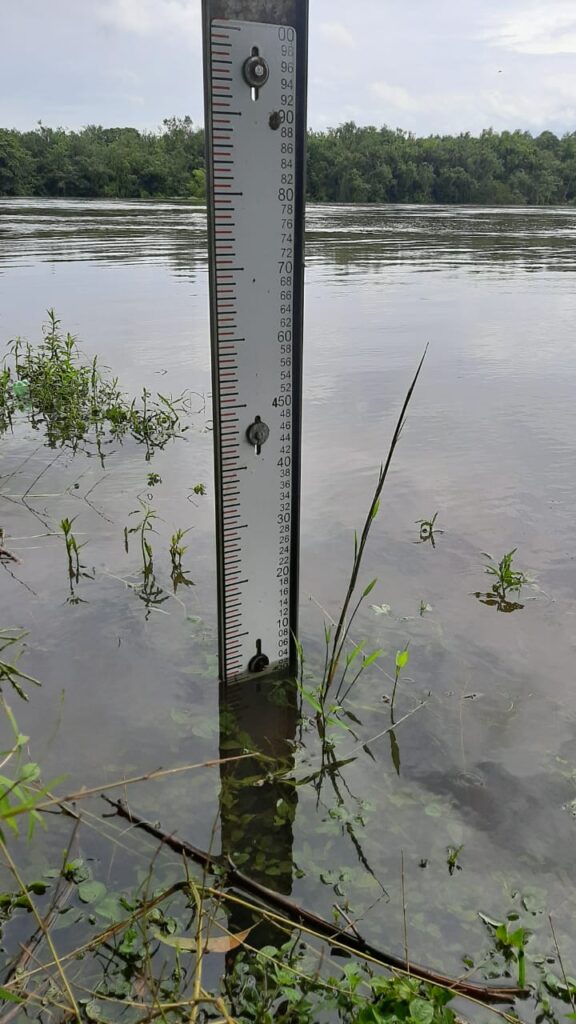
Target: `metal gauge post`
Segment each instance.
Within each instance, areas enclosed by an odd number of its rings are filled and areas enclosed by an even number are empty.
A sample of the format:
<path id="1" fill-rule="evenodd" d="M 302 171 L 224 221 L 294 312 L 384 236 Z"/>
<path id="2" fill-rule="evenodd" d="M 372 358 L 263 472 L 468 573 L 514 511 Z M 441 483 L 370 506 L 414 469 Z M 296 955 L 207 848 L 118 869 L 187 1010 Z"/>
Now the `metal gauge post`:
<path id="1" fill-rule="evenodd" d="M 217 533 L 220 655 L 220 676 L 224 683 L 264 671 L 287 670 L 293 662 L 298 600 L 299 509 L 301 417 L 305 142 L 308 0 L 203 0 L 205 100 Z"/>

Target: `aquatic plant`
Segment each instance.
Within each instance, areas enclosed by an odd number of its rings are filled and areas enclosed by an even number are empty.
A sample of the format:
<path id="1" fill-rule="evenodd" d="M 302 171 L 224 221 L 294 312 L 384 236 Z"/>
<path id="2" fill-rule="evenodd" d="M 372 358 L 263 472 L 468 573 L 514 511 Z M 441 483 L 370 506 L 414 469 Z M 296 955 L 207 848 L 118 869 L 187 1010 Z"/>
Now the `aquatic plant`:
<path id="1" fill-rule="evenodd" d="M 391 711 L 393 712 L 397 688 L 401 672 L 409 664 L 409 655 L 408 644 L 404 649 L 396 652 L 395 663 L 395 673 L 392 693 L 390 701 Z"/>
<path id="2" fill-rule="evenodd" d="M 129 515 L 134 516 L 140 515 L 142 519 L 133 526 L 124 528 L 124 535 L 125 551 L 129 552 L 129 535 L 136 535 L 139 539 L 139 545 L 142 564 L 142 572 L 145 582 L 153 572 L 153 550 L 148 535 L 156 532 L 154 524 L 158 517 L 157 512 L 147 503 L 140 501 L 140 508 L 132 511 Z"/>
<path id="3" fill-rule="evenodd" d="M 497 578 L 492 587 L 492 591 L 500 597 L 505 598 L 508 592 L 515 592 L 519 593 L 521 589 L 528 581 L 528 577 L 524 572 L 514 569 L 512 565 L 514 555 L 516 554 L 517 549 L 516 547 L 502 557 L 499 562 L 491 561 L 485 566 L 485 572 Z"/>
<path id="4" fill-rule="evenodd" d="M 186 574 L 182 565 L 182 558 L 187 550 L 187 546 L 181 543 L 186 534 L 190 532 L 190 528 L 185 530 L 178 529 L 172 534 L 170 542 L 169 552 L 171 560 L 171 577 L 175 592 L 178 585 L 193 586 L 193 581 Z"/>
<path id="5" fill-rule="evenodd" d="M 17 663 L 24 651 L 24 640 L 28 633 L 23 631 L 0 629 L 0 694 L 2 690 L 2 684 L 7 681 L 23 700 L 28 701 L 28 696 L 23 688 L 23 683 L 30 683 L 40 687 L 40 682 L 35 678 L 20 670 Z M 5 651 L 14 648 L 12 661 L 7 661 L 3 656 Z"/>
<path id="6" fill-rule="evenodd" d="M 383 654 L 380 648 L 365 656 L 363 643 L 355 645 L 352 652 L 344 654 L 349 641 L 350 630 L 362 604 L 376 585 L 377 578 L 372 579 L 363 589 L 354 603 L 359 576 L 370 532 L 379 512 L 381 496 L 395 451 L 405 424 L 407 411 L 426 356 L 426 347 L 404 399 L 385 460 L 381 465 L 376 485 L 360 537 L 354 531 L 354 549 L 352 565 L 345 596 L 337 619 L 333 626 L 325 626 L 325 662 L 321 680 L 314 689 L 306 688 L 302 689 L 303 696 L 315 710 L 317 724 L 321 737 L 325 738 L 327 724 L 341 723 L 339 718 L 340 702 L 347 698 L 363 672 Z M 296 641 L 296 649 L 300 667 L 300 684 L 302 688 L 303 670 L 303 649 Z M 357 667 L 351 681 L 346 685 L 349 670 L 356 663 Z"/>
<path id="7" fill-rule="evenodd" d="M 0 435 L 14 427 L 18 414 L 24 416 L 33 428 L 43 432 L 48 447 L 67 447 L 75 451 L 81 446 L 94 445 L 103 460 L 105 456 L 104 446 L 129 436 L 145 446 L 145 457 L 149 461 L 156 449 L 164 447 L 169 441 L 184 434 L 188 427 L 181 422 L 186 410 L 185 396 L 173 398 L 143 389 L 140 401 L 129 400 L 120 388 L 118 380 L 101 369 L 96 356 L 90 363 L 82 361 L 76 337 L 68 333 L 64 334 L 54 310 L 49 309 L 47 322 L 43 328 L 43 340 L 36 347 L 18 337 L 8 345 L 9 352 L 0 370 Z"/>
<path id="8" fill-rule="evenodd" d="M 416 525 L 419 525 L 419 543 L 430 542 L 433 548 L 435 546 L 436 536 L 445 532 L 435 527 L 435 523 L 439 514 L 437 510 L 430 519 L 421 519 L 416 521 Z"/>
<path id="9" fill-rule="evenodd" d="M 65 543 L 67 553 L 69 580 L 79 582 L 81 566 L 79 558 L 80 550 L 84 545 L 79 544 L 72 530 L 73 524 L 76 518 L 70 519 L 66 517 L 61 520 L 60 527 Z"/>
<path id="10" fill-rule="evenodd" d="M 458 860 L 463 849 L 463 843 L 458 846 L 449 846 L 447 849 L 447 864 L 450 876 L 455 873 L 453 872 L 463 870 Z"/>

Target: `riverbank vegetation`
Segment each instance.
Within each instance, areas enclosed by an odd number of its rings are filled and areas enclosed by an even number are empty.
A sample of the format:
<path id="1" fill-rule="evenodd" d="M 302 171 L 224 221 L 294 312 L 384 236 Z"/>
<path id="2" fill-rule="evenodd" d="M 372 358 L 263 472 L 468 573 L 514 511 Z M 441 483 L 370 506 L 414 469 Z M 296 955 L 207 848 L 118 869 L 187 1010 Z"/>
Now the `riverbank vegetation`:
<path id="1" fill-rule="evenodd" d="M 311 201 L 329 202 L 512 205 L 574 204 L 576 200 L 576 131 L 560 138 L 548 130 L 535 137 L 524 131 L 484 131 L 477 137 L 471 135 L 418 137 L 400 129 L 360 127 L 350 122 L 333 129 L 308 134 L 308 196 Z M 0 196 L 76 197 L 81 198 L 181 198 L 201 200 L 205 195 L 204 133 L 189 117 L 165 119 L 157 133 L 128 128 L 108 128 L 92 125 L 76 132 L 41 125 L 29 132 L 0 128 Z"/>

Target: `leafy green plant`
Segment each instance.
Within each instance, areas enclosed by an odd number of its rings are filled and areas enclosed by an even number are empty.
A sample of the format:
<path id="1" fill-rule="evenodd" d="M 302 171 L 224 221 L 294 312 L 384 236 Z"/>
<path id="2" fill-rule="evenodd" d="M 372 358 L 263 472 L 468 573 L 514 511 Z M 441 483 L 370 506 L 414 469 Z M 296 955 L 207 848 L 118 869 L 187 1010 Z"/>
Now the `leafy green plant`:
<path id="1" fill-rule="evenodd" d="M 72 519 L 64 518 L 60 521 L 60 528 L 62 532 L 66 547 L 68 562 L 68 570 L 70 581 L 79 582 L 81 566 L 79 557 L 80 549 L 85 545 L 79 544 L 72 530 L 72 527 L 76 517 Z"/>
<path id="2" fill-rule="evenodd" d="M 75 336 L 63 334 L 56 313 L 51 308 L 43 333 L 43 341 L 35 347 L 19 337 L 9 344 L 9 352 L 0 371 L 0 434 L 13 428 L 17 415 L 24 415 L 34 429 L 43 431 L 47 445 L 53 448 L 65 446 L 75 451 L 82 445 L 95 445 L 101 459 L 105 457 L 104 445 L 121 440 L 128 435 L 145 446 L 145 456 L 148 461 L 157 448 L 162 448 L 172 439 L 182 435 L 187 428 L 181 422 L 187 406 L 183 395 L 175 399 L 159 394 L 154 396 L 144 388 L 140 403 L 126 399 L 116 379 L 101 370 L 96 357 L 89 363 L 82 361 Z"/>
<path id="3" fill-rule="evenodd" d="M 502 955 L 506 963 L 516 963 L 519 988 L 525 988 L 526 982 L 526 964 L 525 949 L 530 933 L 525 927 L 517 925 L 517 914 L 508 916 L 516 920 L 504 922 L 494 921 L 483 914 L 479 916 L 493 936 L 496 951 Z"/>
<path id="4" fill-rule="evenodd" d="M 447 864 L 449 873 L 451 876 L 455 873 L 453 872 L 463 870 L 458 860 L 463 849 L 463 844 L 456 847 L 450 845 L 447 849 Z"/>
<path id="5" fill-rule="evenodd" d="M 321 972 L 318 955 L 303 943 L 291 939 L 280 947 L 266 946 L 257 951 L 239 953 L 225 981 L 225 990 L 232 1015 L 238 1020 L 263 1024 L 311 1024 L 335 1018 L 353 1024 L 390 1024 L 394 1021 L 415 1024 L 453 1024 L 455 1015 L 448 1005 L 454 996 L 450 991 L 406 977 L 389 977 L 375 974 L 361 963 L 349 962 L 339 974 Z"/>
<path id="6" fill-rule="evenodd" d="M 491 561 L 485 566 L 485 572 L 489 575 L 495 577 L 495 581 L 492 586 L 492 591 L 500 597 L 505 598 L 508 592 L 514 592 L 519 593 L 522 587 L 528 582 L 528 578 L 524 572 L 517 570 L 513 568 L 513 557 L 518 549 L 516 547 L 502 557 L 499 562 Z"/>
<path id="7" fill-rule="evenodd" d="M 391 710 L 393 712 L 398 684 L 402 670 L 408 665 L 410 654 L 409 656 L 408 644 L 404 649 L 396 652 L 395 663 L 395 672 L 393 688 L 390 702 Z"/>
<path id="8" fill-rule="evenodd" d="M 2 696 L 0 696 L 0 707 L 12 733 L 13 743 L 9 749 L 0 752 L 2 773 L 0 775 L 0 844 L 5 842 L 4 827 L 8 827 L 17 838 L 19 834 L 18 820 L 24 815 L 28 820 L 28 839 L 32 838 L 36 824 L 44 827 L 43 820 L 36 808 L 51 786 L 56 785 L 60 780 L 55 780 L 45 787 L 39 786 L 40 768 L 38 764 L 25 758 L 29 737 L 21 732 L 13 712 Z M 12 776 L 4 775 L 4 771 L 12 763 Z"/>
<path id="9" fill-rule="evenodd" d="M 193 581 L 186 575 L 182 565 L 182 558 L 187 549 L 187 545 L 182 544 L 183 539 L 190 529 L 183 530 L 178 528 L 172 535 L 169 550 L 171 561 L 171 577 L 175 591 L 179 585 L 190 586 L 194 585 Z"/>
<path id="10" fill-rule="evenodd" d="M 507 957 L 513 960 L 517 963 L 518 979 L 518 984 L 521 988 L 525 987 L 526 977 L 525 947 L 529 934 L 524 927 L 519 927 L 511 931 L 509 925 L 502 923 L 495 930 L 495 938 Z"/>
<path id="11" fill-rule="evenodd" d="M 131 527 L 125 527 L 124 531 L 125 549 L 127 553 L 129 549 L 129 536 L 134 535 L 138 537 L 144 579 L 146 582 L 153 573 L 153 551 L 151 543 L 148 537 L 151 533 L 156 533 L 154 523 L 158 518 L 156 511 L 149 505 L 140 500 L 140 509 L 134 509 L 129 516 L 141 516 L 141 520 Z"/>
<path id="12" fill-rule="evenodd" d="M 2 684 L 7 681 L 23 700 L 28 702 L 29 698 L 23 688 L 23 683 L 31 683 L 36 686 L 41 686 L 39 680 L 21 671 L 16 664 L 23 653 L 23 642 L 27 634 L 26 632 L 2 629 L 0 633 L 0 694 L 2 690 Z M 11 663 L 3 658 L 4 651 L 16 647 Z"/>

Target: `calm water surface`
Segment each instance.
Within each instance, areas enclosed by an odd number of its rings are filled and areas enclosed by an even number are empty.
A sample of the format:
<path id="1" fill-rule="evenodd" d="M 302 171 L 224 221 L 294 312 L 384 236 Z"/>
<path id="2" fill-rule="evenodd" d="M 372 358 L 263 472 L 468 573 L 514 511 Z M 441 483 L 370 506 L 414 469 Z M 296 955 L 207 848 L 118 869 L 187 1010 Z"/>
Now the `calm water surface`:
<path id="1" fill-rule="evenodd" d="M 576 537 L 576 210 L 313 207 L 308 212 L 302 528 L 302 637 L 311 668 L 322 660 L 322 614 L 336 615 L 351 563 L 353 530 L 360 526 L 411 374 L 428 343 L 427 359 L 369 546 L 364 577 L 380 580 L 368 599 L 389 614 L 365 606 L 354 634 L 388 653 L 381 666 L 363 676 L 353 699 L 357 737 L 338 736 L 338 753 L 360 755 L 343 770 L 349 793 L 342 807 L 333 788 L 299 787 L 295 818 L 287 829 L 276 798 L 252 805 L 248 863 L 254 852 L 254 826 L 283 849 L 282 886 L 328 917 L 345 892 L 366 934 L 391 948 L 403 948 L 399 864 L 404 850 L 410 950 L 414 957 L 459 972 L 463 951 L 479 958 L 487 938 L 475 912 L 501 916 L 530 894 L 554 914 L 567 957 L 576 960 L 576 943 L 571 923 L 576 905 L 576 697 L 575 693 Z M 38 339 L 46 308 L 53 307 L 90 357 L 96 352 L 130 390 L 190 391 L 191 431 L 147 465 L 138 446 L 127 444 L 105 460 L 47 451 L 30 429 L 3 438 L 0 456 L 0 524 L 20 564 L 0 573 L 0 623 L 29 630 L 24 668 L 44 681 L 19 717 L 49 778 L 67 772 L 78 782 L 96 785 L 119 776 L 216 756 L 219 748 L 216 654 L 206 235 L 203 210 L 178 203 L 22 201 L 0 201 L 0 339 Z M 152 503 L 159 516 L 154 546 L 158 582 L 170 596 L 168 539 L 175 527 L 191 528 L 185 561 L 195 584 L 149 613 L 137 594 L 138 550 L 125 551 L 123 532 L 140 497 Z M 207 846 L 221 782 L 213 771 L 132 792 L 133 804 L 143 813 L 161 813 L 164 826 Z M 516 562 L 535 582 L 522 593 L 523 608 L 507 615 L 476 600 L 475 592 L 488 590 L 484 552 L 500 557 L 517 547 Z M 70 605 L 63 543 L 54 533 L 63 515 L 74 516 L 90 578 L 78 586 L 83 603 Z M 401 767 L 395 772 L 386 731 L 394 654 L 409 641 L 411 658 L 396 704 L 397 736 Z M 284 722 L 258 717 L 259 695 L 245 694 L 241 720 L 278 743 Z M 418 521 L 438 511 L 436 546 L 418 543 Z M 551 947 L 544 913 L 529 922 L 539 932 L 538 951 Z M 459 871 L 447 872 L 447 848 L 462 846 Z M 318 740 L 306 735 L 304 760 L 316 764 Z M 163 477 L 153 492 L 146 484 L 150 467 Z M 198 481 L 208 486 L 205 498 L 190 493 Z"/>

